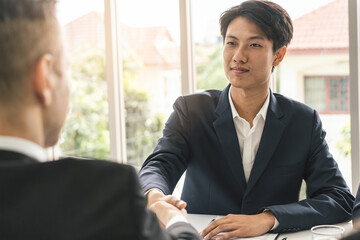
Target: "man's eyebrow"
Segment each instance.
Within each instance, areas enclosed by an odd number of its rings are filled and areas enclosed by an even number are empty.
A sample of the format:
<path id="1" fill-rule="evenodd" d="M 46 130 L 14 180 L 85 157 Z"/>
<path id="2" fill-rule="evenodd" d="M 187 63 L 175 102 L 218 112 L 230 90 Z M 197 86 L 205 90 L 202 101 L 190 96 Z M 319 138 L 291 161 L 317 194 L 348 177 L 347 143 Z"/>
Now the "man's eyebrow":
<path id="1" fill-rule="evenodd" d="M 256 35 L 258 36 L 253 36 L 248 38 L 248 40 L 264 40 L 266 39 L 262 36 L 260 36 Z"/>
<path id="2" fill-rule="evenodd" d="M 232 35 L 226 35 L 226 38 L 231 38 L 232 39 L 239 40 L 236 36 Z"/>
<path id="3" fill-rule="evenodd" d="M 264 40 L 266 39 L 262 36 L 257 35 L 255 36 L 250 37 L 246 40 Z M 235 40 L 239 40 L 236 36 L 232 35 L 227 35 L 226 38 L 230 38 Z"/>

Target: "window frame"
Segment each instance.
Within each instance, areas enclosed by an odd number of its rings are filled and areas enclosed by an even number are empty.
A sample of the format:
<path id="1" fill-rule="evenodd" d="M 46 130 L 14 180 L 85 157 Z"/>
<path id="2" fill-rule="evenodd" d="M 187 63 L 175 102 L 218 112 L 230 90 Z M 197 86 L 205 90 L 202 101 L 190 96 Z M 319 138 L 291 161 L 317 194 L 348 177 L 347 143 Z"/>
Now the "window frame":
<path id="1" fill-rule="evenodd" d="M 360 0 L 349 0 L 348 8 L 349 14 L 349 58 L 350 72 L 349 76 L 350 80 L 350 107 L 351 129 L 351 156 L 352 186 L 351 186 L 353 195 L 354 193 L 356 195 L 360 180 L 359 175 L 360 170 L 359 157 L 360 146 L 359 137 L 359 109 L 360 103 L 359 94 L 360 88 L 358 79 L 360 79 L 360 72 L 359 65 L 360 61 L 359 57 L 360 41 L 360 30 L 359 32 L 360 24 L 359 14 L 360 12 Z"/>
<path id="2" fill-rule="evenodd" d="M 330 89 L 330 80 L 334 79 L 335 77 L 338 81 L 342 80 L 340 78 L 346 79 L 348 82 L 347 88 L 347 92 L 350 93 L 349 85 L 349 76 L 343 75 L 308 75 L 304 76 L 304 89 L 306 89 L 306 80 L 308 79 L 317 78 L 321 78 L 325 80 L 325 106 L 326 104 L 324 112 L 319 110 L 317 111 L 321 114 L 349 114 L 350 112 L 350 98 L 348 93 L 347 100 L 348 110 L 331 110 L 331 105 L 330 107 L 331 102 Z M 307 103 L 306 94 L 304 90 L 304 103 L 310 106 L 311 105 Z"/>

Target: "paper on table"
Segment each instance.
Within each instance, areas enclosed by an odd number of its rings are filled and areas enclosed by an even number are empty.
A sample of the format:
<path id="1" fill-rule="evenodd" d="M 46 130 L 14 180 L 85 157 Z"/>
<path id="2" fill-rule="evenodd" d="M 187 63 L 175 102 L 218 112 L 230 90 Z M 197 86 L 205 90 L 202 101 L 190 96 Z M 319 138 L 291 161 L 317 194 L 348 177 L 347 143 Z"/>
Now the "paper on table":
<path id="1" fill-rule="evenodd" d="M 268 233 L 260 236 L 254 237 L 242 238 L 236 237 L 228 239 L 230 240 L 274 240 L 276 238 L 277 234 Z M 224 235 L 226 233 L 220 233 L 216 236 Z M 210 238 L 215 240 L 217 238 L 213 237 L 215 238 Z"/>

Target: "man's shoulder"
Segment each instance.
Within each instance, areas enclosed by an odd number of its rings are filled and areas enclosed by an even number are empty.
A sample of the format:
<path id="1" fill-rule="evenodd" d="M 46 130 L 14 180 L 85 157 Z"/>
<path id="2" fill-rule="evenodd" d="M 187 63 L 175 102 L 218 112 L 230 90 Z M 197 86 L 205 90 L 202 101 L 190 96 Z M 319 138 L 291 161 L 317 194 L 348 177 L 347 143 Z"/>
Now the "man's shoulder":
<path id="1" fill-rule="evenodd" d="M 176 100 L 175 105 L 182 106 L 187 106 L 188 109 L 203 109 L 212 108 L 216 107 L 219 102 L 220 96 L 224 90 L 205 90 L 207 91 L 203 91 L 191 94 L 185 95 L 180 97 Z"/>
<path id="2" fill-rule="evenodd" d="M 68 173 L 72 172 L 77 173 L 84 175 L 100 175 L 105 174 L 111 176 L 111 175 L 116 176 L 122 175 L 123 176 L 127 176 L 131 175 L 136 176 L 136 172 L 133 166 L 119 163 L 108 160 L 92 159 L 88 158 L 70 157 L 66 157 L 56 161 L 51 162 L 47 164 L 49 169 L 64 171 Z"/>
<path id="3" fill-rule="evenodd" d="M 273 93 L 273 94 L 275 97 L 277 102 L 282 108 L 286 108 L 285 110 L 292 110 L 296 111 L 300 110 L 309 112 L 313 113 L 314 111 L 314 109 L 306 104 L 301 102 L 285 96 L 281 94 L 277 93 Z"/>
<path id="4" fill-rule="evenodd" d="M 125 169 L 132 169 L 134 168 L 130 165 L 120 163 L 110 160 L 101 159 L 95 158 L 72 157 L 63 157 L 58 160 L 53 162 L 58 162 L 63 164 L 80 165 L 92 167 L 94 166 L 99 167 L 99 166 L 106 167 L 113 167 Z"/>
<path id="5" fill-rule="evenodd" d="M 211 90 L 207 90 L 194 93 L 182 96 L 184 97 L 182 98 L 189 99 L 198 99 L 211 100 L 218 99 L 221 94 L 224 90 L 210 89 Z"/>

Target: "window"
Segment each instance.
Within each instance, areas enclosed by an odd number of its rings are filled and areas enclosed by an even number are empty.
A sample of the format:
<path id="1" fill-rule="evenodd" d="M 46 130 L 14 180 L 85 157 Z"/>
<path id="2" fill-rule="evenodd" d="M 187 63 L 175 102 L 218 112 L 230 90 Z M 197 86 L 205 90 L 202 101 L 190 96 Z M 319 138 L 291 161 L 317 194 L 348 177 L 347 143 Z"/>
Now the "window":
<path id="1" fill-rule="evenodd" d="M 58 6 L 58 13 L 59 19 L 64 31 L 64 36 L 67 47 L 67 55 L 70 65 L 70 73 L 68 78 L 70 86 L 71 92 L 69 113 L 60 139 L 59 146 L 62 155 L 66 155 L 107 159 L 109 158 L 110 146 L 110 142 L 108 124 L 108 110 L 107 87 L 105 65 L 105 41 L 104 18 L 104 5 L 102 1 L 90 0 L 81 0 L 77 1 L 65 0 L 60 0 Z"/>
<path id="2" fill-rule="evenodd" d="M 320 77 L 305 77 L 305 103 L 310 106 L 318 110 L 320 114 L 334 114 L 349 113 L 349 83 L 348 76 L 339 76 L 325 77 L 318 76 Z"/>
<path id="3" fill-rule="evenodd" d="M 172 111 L 172 105 L 177 97 L 181 95 L 180 46 L 179 7 L 177 2 L 164 0 L 149 1 L 145 0 L 134 0 L 136 1 L 119 2 L 120 32 L 120 41 L 122 57 L 124 92 L 126 133 L 126 141 L 127 163 L 139 168 L 145 160 L 149 154 L 153 151 L 158 140 L 162 135 L 162 131 L 165 122 Z"/>

